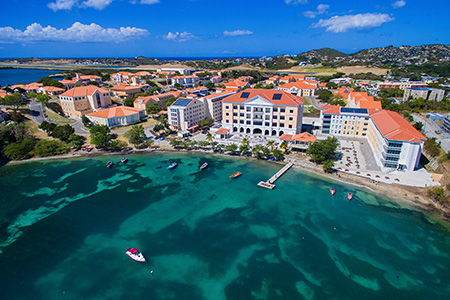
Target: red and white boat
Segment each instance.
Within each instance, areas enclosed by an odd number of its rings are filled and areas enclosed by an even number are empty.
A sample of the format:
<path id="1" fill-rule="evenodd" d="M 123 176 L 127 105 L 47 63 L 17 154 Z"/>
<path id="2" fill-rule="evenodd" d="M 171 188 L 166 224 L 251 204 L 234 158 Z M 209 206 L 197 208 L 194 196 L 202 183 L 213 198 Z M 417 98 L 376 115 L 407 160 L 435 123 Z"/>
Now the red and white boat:
<path id="1" fill-rule="evenodd" d="M 352 200 L 353 196 L 353 194 L 352 193 L 348 193 L 347 197 L 349 201 Z"/>
<path id="2" fill-rule="evenodd" d="M 200 166 L 200 170 L 204 170 L 207 166 L 208 168 L 208 163 L 206 162 L 204 163 Z"/>
<path id="3" fill-rule="evenodd" d="M 136 261 L 141 262 L 146 262 L 146 261 L 143 255 L 137 249 L 133 248 L 128 248 L 125 253 L 131 258 Z"/>
<path id="4" fill-rule="evenodd" d="M 335 189 L 330 188 L 330 194 L 333 195 L 335 194 Z"/>
<path id="5" fill-rule="evenodd" d="M 228 176 L 232 179 L 239 177 L 239 176 L 243 174 L 240 172 L 236 172 L 238 173 L 235 173 L 230 176 Z"/>

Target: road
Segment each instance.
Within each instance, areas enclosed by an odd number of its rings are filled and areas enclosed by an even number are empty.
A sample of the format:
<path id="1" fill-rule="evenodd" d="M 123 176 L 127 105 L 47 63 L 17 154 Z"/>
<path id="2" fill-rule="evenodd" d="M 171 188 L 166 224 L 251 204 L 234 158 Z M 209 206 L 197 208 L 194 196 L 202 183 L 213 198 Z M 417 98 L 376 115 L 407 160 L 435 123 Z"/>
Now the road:
<path id="1" fill-rule="evenodd" d="M 75 130 L 75 134 L 89 134 L 89 131 L 83 129 L 83 124 L 81 120 L 82 119 L 78 119 L 75 118 L 71 119 L 75 121 L 76 122 L 71 125 L 74 129 Z"/>
<path id="2" fill-rule="evenodd" d="M 33 120 L 35 122 L 38 124 L 41 124 L 45 119 L 46 121 L 46 117 L 44 114 L 44 110 L 42 104 L 39 102 L 33 101 L 29 103 L 30 113 Z"/>
<path id="3" fill-rule="evenodd" d="M 316 97 L 308 96 L 303 96 L 303 98 L 305 98 L 309 100 L 313 106 L 315 108 L 319 110 L 321 110 L 320 105 L 322 105 Z"/>
<path id="4" fill-rule="evenodd" d="M 411 114 L 413 117 L 415 122 L 421 122 L 425 125 L 422 129 L 423 134 L 424 133 L 426 137 L 431 138 L 436 138 L 436 141 L 441 143 L 441 147 L 445 152 L 449 152 L 450 150 L 450 140 L 449 138 L 445 138 L 442 134 L 437 134 L 436 132 L 437 128 L 430 122 L 415 114 Z"/>

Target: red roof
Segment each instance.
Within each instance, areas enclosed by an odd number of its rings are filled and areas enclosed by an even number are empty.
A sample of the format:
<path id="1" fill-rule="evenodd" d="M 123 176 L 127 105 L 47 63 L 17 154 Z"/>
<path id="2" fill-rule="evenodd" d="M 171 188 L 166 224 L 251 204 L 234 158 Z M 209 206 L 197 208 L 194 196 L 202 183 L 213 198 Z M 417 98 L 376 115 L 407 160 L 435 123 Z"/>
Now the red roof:
<path id="1" fill-rule="evenodd" d="M 95 117 L 104 118 L 120 117 L 132 115 L 136 114 L 144 110 L 125 106 L 121 106 L 117 107 L 113 107 L 100 110 L 99 111 L 87 114 L 87 116 L 91 116 Z"/>
<path id="2" fill-rule="evenodd" d="M 386 110 L 381 110 L 371 114 L 371 118 L 383 136 L 390 140 L 397 140 L 413 142 L 421 143 L 427 139 L 407 121 L 398 114 L 398 113 Z"/>
<path id="3" fill-rule="evenodd" d="M 94 92 L 98 90 L 101 93 L 108 93 L 108 91 L 104 89 L 100 88 L 96 86 L 91 85 L 89 86 L 85 86 L 75 87 L 61 94 L 60 96 L 72 97 L 76 97 L 90 95 L 94 94 Z"/>
<path id="4" fill-rule="evenodd" d="M 232 95 L 225 98 L 222 102 L 242 103 L 247 101 L 252 98 L 258 96 L 276 105 L 286 105 L 297 106 L 304 103 L 305 100 L 302 98 L 280 90 L 266 89 L 248 89 L 241 92 Z M 281 94 L 280 99 L 273 100 L 275 94 Z M 248 93 L 248 96 L 244 98 L 240 96 L 244 93 Z"/>
<path id="5" fill-rule="evenodd" d="M 218 134 L 225 134 L 229 132 L 230 130 L 229 129 L 221 128 L 215 132 Z"/>

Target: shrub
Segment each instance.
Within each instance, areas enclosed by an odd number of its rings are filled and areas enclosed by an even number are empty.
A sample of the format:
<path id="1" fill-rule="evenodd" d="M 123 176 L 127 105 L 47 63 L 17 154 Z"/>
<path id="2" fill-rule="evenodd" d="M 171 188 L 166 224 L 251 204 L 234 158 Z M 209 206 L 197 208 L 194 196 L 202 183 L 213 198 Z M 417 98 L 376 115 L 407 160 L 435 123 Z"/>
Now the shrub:
<path id="1" fill-rule="evenodd" d="M 69 150 L 69 146 L 65 143 L 59 140 L 47 140 L 43 139 L 45 140 L 40 140 L 35 146 L 34 151 L 36 156 L 43 157 L 62 154 L 67 153 Z"/>

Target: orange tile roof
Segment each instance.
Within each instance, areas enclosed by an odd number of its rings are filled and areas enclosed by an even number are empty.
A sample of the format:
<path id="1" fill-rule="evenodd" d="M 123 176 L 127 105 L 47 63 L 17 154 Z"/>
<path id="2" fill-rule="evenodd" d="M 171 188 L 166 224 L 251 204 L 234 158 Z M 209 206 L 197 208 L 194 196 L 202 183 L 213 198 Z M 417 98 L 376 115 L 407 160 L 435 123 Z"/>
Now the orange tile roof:
<path id="1" fill-rule="evenodd" d="M 296 134 L 294 135 L 284 134 L 280 136 L 280 140 L 288 140 L 301 141 L 314 143 L 316 140 L 318 138 L 308 132 L 304 132 L 302 133 Z"/>
<path id="2" fill-rule="evenodd" d="M 143 109 L 139 109 L 131 107 L 125 106 L 119 106 L 117 107 L 113 107 L 100 110 L 99 111 L 87 114 L 87 116 L 97 117 L 102 118 L 108 118 L 119 117 L 128 116 L 132 115 L 137 114 L 141 111 L 143 111 Z"/>
<path id="3" fill-rule="evenodd" d="M 138 102 L 142 101 L 142 104 L 146 104 L 150 99 L 154 100 L 156 102 L 160 99 L 155 99 L 154 96 L 141 96 L 137 98 L 134 101 L 134 103 L 138 103 Z"/>
<path id="4" fill-rule="evenodd" d="M 27 90 L 36 90 L 43 86 L 43 84 L 41 83 L 31 82 L 33 83 L 30 83 L 26 85 L 25 85 L 24 89 Z"/>
<path id="5" fill-rule="evenodd" d="M 334 105 L 321 105 L 322 111 L 322 113 L 331 114 L 340 114 L 340 106 Z"/>
<path id="6" fill-rule="evenodd" d="M 225 84 L 226 87 L 245 87 L 245 86 L 249 85 L 249 83 L 244 81 L 239 80 L 236 80 L 226 83 Z"/>
<path id="7" fill-rule="evenodd" d="M 16 84 L 12 86 L 11 87 L 12 91 L 13 90 L 17 88 L 25 89 L 25 85 L 21 84 Z"/>
<path id="8" fill-rule="evenodd" d="M 63 84 L 70 84 L 70 83 L 74 84 L 78 81 L 77 79 L 73 80 L 68 80 L 64 79 L 59 81 L 60 82 Z"/>
<path id="9" fill-rule="evenodd" d="M 241 103 L 245 102 L 254 97 L 259 96 L 275 105 L 288 105 L 297 106 L 304 103 L 305 100 L 302 98 L 280 90 L 266 89 L 248 89 L 233 95 L 227 97 L 222 101 L 226 102 Z M 281 94 L 281 98 L 278 100 L 273 100 L 274 94 Z M 245 98 L 241 98 L 242 93 L 249 93 L 248 97 Z"/>
<path id="10" fill-rule="evenodd" d="M 75 87 L 61 94 L 60 96 L 72 97 L 76 97 L 90 95 L 94 94 L 94 92 L 98 90 L 101 93 L 108 93 L 108 91 L 104 89 L 97 87 L 98 86 L 88 85 L 90 86 L 85 86 Z"/>
<path id="11" fill-rule="evenodd" d="M 124 85 L 117 85 L 110 88 L 112 90 L 117 91 L 121 91 L 132 90 L 138 88 L 148 87 L 148 85 L 128 85 L 122 84 Z"/>
<path id="12" fill-rule="evenodd" d="M 44 91 L 52 92 L 56 92 L 65 91 L 65 89 L 60 88 L 52 86 L 43 86 L 42 89 L 46 90 Z"/>
<path id="13" fill-rule="evenodd" d="M 219 134 L 225 134 L 229 132 L 230 131 L 229 129 L 221 128 L 217 130 L 216 133 Z"/>
<path id="14" fill-rule="evenodd" d="M 372 114 L 371 117 L 373 121 L 383 136 L 390 140 L 396 140 L 414 142 L 420 143 L 428 139 L 424 136 L 417 130 L 407 121 L 403 118 L 397 113 L 392 111 L 385 110 L 381 110 Z"/>
<path id="15" fill-rule="evenodd" d="M 9 94 L 10 93 L 5 92 L 7 91 L 1 90 L 0 91 L 0 97 L 2 98 Z"/>
<path id="16" fill-rule="evenodd" d="M 151 74 L 150 72 L 146 71 L 141 71 L 134 73 L 139 76 L 150 76 Z"/>
<path id="17" fill-rule="evenodd" d="M 283 84 L 278 87 L 281 88 L 286 88 L 291 89 L 289 88 L 295 87 L 298 89 L 316 89 L 316 87 L 315 86 L 302 82 L 298 81 L 296 82 L 292 82 Z"/>
<path id="18" fill-rule="evenodd" d="M 288 75 L 281 78 L 280 80 L 283 81 L 290 81 L 295 80 L 293 81 L 299 80 L 303 80 L 305 79 L 305 75 L 301 75 L 291 74 L 293 75 Z"/>
<path id="19" fill-rule="evenodd" d="M 227 95 L 231 95 L 235 92 L 229 91 L 231 92 L 225 91 L 223 92 L 222 92 L 214 94 L 208 95 L 203 98 L 205 98 L 209 99 L 223 96 Z"/>

